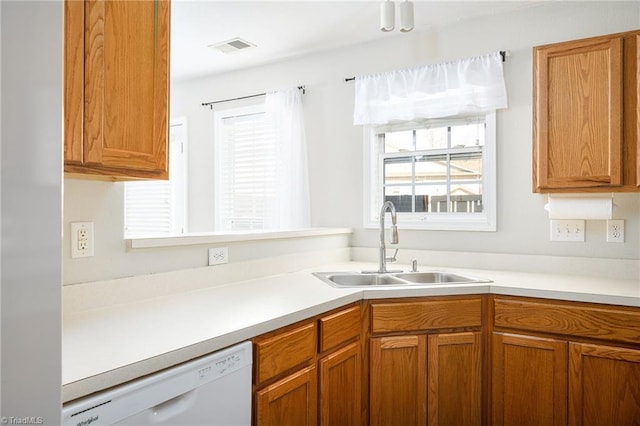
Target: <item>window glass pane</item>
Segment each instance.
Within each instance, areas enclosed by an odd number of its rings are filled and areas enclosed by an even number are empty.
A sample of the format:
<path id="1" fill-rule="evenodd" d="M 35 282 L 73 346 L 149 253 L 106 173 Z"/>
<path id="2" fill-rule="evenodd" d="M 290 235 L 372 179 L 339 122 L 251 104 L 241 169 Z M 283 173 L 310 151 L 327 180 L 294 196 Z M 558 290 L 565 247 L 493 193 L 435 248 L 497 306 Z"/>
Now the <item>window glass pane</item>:
<path id="1" fill-rule="evenodd" d="M 484 123 L 475 123 L 471 124 L 451 126 L 451 147 L 456 148 L 475 146 L 484 146 L 485 142 L 485 127 Z"/>
<path id="2" fill-rule="evenodd" d="M 480 180 L 482 176 L 482 155 L 481 151 L 476 153 L 458 154 L 451 155 L 451 175 L 450 177 L 452 181 L 459 180 Z"/>
<path id="3" fill-rule="evenodd" d="M 413 181 L 412 176 L 412 157 L 404 157 L 402 158 L 386 158 L 384 161 L 384 185 L 401 184 L 409 184 Z"/>
<path id="4" fill-rule="evenodd" d="M 395 186 L 393 187 L 385 187 L 384 201 L 389 201 L 393 202 L 397 212 L 413 212 L 412 199 L 412 186 Z"/>
<path id="5" fill-rule="evenodd" d="M 416 150 L 445 149 L 448 147 L 448 136 L 447 127 L 435 127 L 437 128 L 421 129 L 416 130 Z"/>
<path id="6" fill-rule="evenodd" d="M 413 133 L 412 129 L 407 131 L 386 132 L 384 140 L 385 141 L 384 150 L 386 153 L 395 152 L 414 151 L 413 140 Z"/>
<path id="7" fill-rule="evenodd" d="M 451 211 L 461 213 L 481 213 L 483 209 L 482 196 L 482 187 L 481 182 L 474 182 L 476 183 L 452 184 L 451 189 Z"/>
<path id="8" fill-rule="evenodd" d="M 420 192 L 425 197 L 428 208 L 428 212 L 433 213 L 443 213 L 448 212 L 447 193 L 447 187 L 446 183 L 441 185 L 433 185 L 423 186 L 419 187 Z"/>
<path id="9" fill-rule="evenodd" d="M 441 182 L 443 183 L 447 181 L 447 157 L 444 155 L 440 155 L 436 156 L 419 156 L 415 157 L 416 161 L 416 182 L 421 183 L 432 182 Z"/>

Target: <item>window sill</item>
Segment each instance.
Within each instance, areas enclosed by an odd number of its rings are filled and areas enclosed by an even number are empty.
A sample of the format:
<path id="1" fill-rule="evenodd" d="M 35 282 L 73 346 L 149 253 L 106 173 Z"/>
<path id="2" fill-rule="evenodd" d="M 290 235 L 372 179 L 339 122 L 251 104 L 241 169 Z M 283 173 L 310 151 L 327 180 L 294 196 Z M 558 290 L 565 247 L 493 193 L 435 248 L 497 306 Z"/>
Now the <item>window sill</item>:
<path id="1" fill-rule="evenodd" d="M 133 238 L 126 239 L 128 248 L 131 249 L 138 249 L 168 247 L 196 245 L 203 244 L 216 244 L 265 240 L 327 236 L 345 234 L 350 234 L 354 231 L 350 228 L 309 228 L 308 229 L 281 231 L 248 232 L 228 233 L 208 233 L 188 234 L 176 236 L 165 237 Z"/>

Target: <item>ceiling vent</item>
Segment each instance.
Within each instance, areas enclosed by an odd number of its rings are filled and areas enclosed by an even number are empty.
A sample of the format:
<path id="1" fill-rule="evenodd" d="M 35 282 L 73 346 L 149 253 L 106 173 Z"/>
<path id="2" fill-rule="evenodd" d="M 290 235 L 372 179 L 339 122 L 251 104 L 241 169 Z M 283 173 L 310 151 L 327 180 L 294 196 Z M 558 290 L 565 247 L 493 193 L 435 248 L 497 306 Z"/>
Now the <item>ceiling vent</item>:
<path id="1" fill-rule="evenodd" d="M 243 50 L 257 46 L 247 41 L 240 38 L 235 38 L 219 43 L 207 46 L 225 54 L 237 52 Z"/>

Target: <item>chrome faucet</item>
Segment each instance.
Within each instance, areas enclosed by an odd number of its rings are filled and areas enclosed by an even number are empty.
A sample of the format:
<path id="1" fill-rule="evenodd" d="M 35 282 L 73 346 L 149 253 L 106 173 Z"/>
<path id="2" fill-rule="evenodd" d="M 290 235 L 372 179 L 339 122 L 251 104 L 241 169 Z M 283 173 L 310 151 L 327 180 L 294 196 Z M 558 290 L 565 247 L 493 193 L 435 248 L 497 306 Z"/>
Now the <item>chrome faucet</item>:
<path id="1" fill-rule="evenodd" d="M 379 267 L 376 273 L 403 272 L 400 270 L 395 270 L 389 271 L 386 267 L 386 262 L 394 262 L 396 259 L 396 255 L 398 250 L 397 247 L 394 254 L 391 258 L 386 256 L 385 231 L 384 229 L 385 215 L 388 210 L 391 214 L 392 224 L 391 231 L 390 244 L 397 244 L 399 240 L 398 236 L 397 221 L 397 213 L 394 204 L 390 201 L 386 201 L 382 206 L 380 213 L 380 231 L 379 254 Z"/>

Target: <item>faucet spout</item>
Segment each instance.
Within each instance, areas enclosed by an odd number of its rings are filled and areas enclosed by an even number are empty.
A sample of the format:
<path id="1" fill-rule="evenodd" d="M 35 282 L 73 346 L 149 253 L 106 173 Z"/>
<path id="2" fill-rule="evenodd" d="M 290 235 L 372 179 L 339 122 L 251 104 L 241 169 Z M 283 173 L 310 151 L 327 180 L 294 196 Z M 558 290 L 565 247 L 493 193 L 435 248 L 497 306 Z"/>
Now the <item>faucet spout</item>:
<path id="1" fill-rule="evenodd" d="M 388 259 L 386 255 L 386 249 L 384 225 L 384 221 L 386 212 L 389 211 L 391 215 L 392 222 L 390 244 L 397 244 L 399 240 L 397 225 L 397 214 L 395 206 L 391 201 L 387 201 L 381 206 L 380 217 L 380 234 L 379 257 L 379 264 L 378 273 L 384 273 L 389 272 L 386 267 L 387 260 L 395 261 L 395 254 L 393 257 Z"/>

